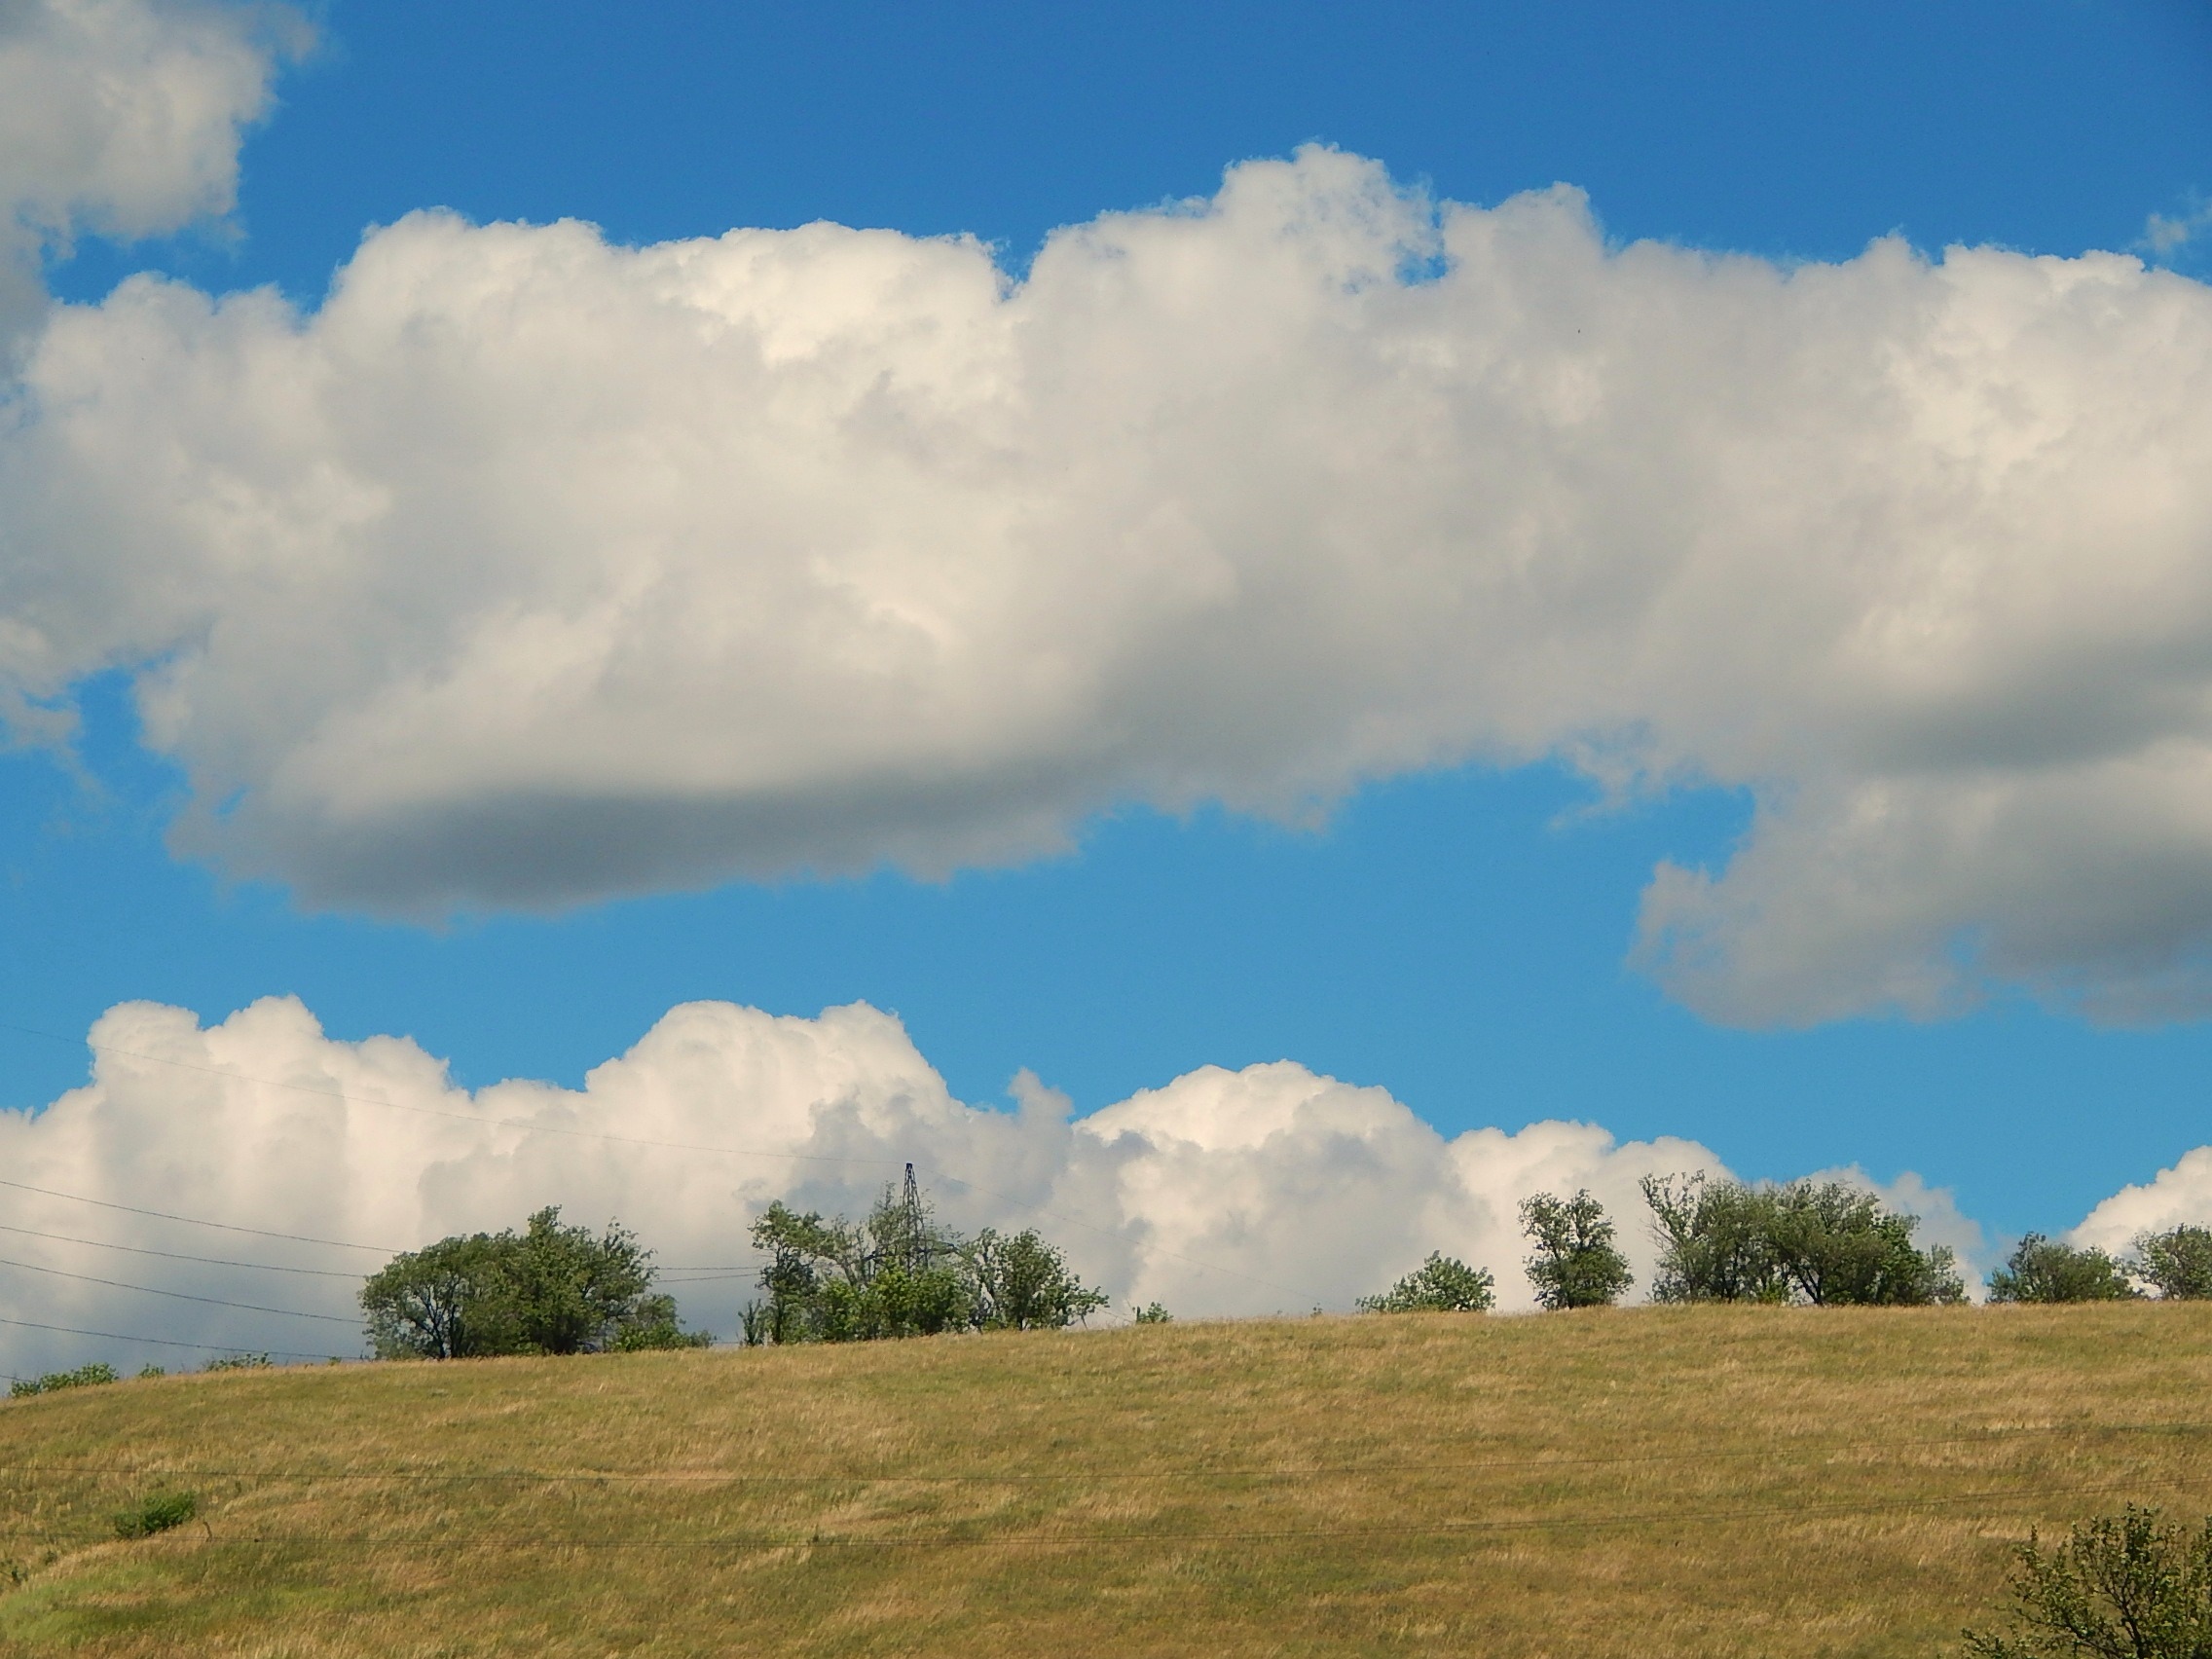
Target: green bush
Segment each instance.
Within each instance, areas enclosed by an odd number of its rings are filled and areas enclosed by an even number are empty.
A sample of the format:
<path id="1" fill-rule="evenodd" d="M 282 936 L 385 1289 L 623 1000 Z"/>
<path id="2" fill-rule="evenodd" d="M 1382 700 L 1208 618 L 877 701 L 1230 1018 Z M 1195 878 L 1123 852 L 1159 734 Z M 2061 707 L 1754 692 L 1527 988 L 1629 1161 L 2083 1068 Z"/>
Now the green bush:
<path id="1" fill-rule="evenodd" d="M 1465 1311 L 1486 1311 L 1494 1304 L 1494 1281 L 1488 1270 L 1471 1268 L 1454 1258 L 1431 1252 L 1422 1267 L 1407 1276 L 1382 1295 L 1359 1299 L 1357 1305 L 1362 1310 L 1384 1313 Z"/>
<path id="2" fill-rule="evenodd" d="M 2159 1510 L 2129 1505 L 2120 1516 L 2099 1518 L 2075 1527 L 2066 1541 L 2046 1553 L 2035 1535 L 2017 1549 L 2010 1589 L 2011 1633 L 1966 1632 L 1966 1652 L 1977 1659 L 2201 1659 L 2212 1654 L 2212 1520 L 2196 1530 L 2162 1522 Z"/>
<path id="3" fill-rule="evenodd" d="M 119 1375 L 113 1367 L 103 1362 L 92 1362 L 71 1371 L 48 1373 L 36 1379 L 19 1380 L 13 1382 L 10 1391 L 10 1398 L 20 1398 L 57 1391 L 73 1387 L 113 1383 L 119 1380 Z"/>
<path id="4" fill-rule="evenodd" d="M 238 1352 L 220 1356 L 210 1360 L 203 1367 L 203 1371 L 216 1373 L 223 1372 L 273 1369 L 272 1356 L 265 1352 Z"/>
<path id="5" fill-rule="evenodd" d="M 1173 1316 L 1162 1304 L 1156 1301 L 1134 1310 L 1133 1321 L 1139 1324 L 1172 1322 Z"/>
<path id="6" fill-rule="evenodd" d="M 178 1527 L 194 1519 L 197 1513 L 197 1498 L 191 1492 L 181 1492 L 149 1496 L 133 1507 L 117 1514 L 114 1524 L 117 1536 L 128 1539 L 142 1538 Z"/>
<path id="7" fill-rule="evenodd" d="M 2101 1249 L 2076 1249 L 2033 1232 L 2025 1235 L 2003 1267 L 1992 1272 L 1989 1281 L 1991 1303 L 2067 1303 L 2129 1299 L 2140 1295 L 2129 1282 L 2121 1266 Z"/>
<path id="8" fill-rule="evenodd" d="M 2136 1275 L 2157 1288 L 2162 1300 L 2192 1300 L 2212 1298 L 2212 1231 L 2200 1226 L 2183 1225 L 2158 1233 L 2139 1234 L 2134 1241 Z"/>

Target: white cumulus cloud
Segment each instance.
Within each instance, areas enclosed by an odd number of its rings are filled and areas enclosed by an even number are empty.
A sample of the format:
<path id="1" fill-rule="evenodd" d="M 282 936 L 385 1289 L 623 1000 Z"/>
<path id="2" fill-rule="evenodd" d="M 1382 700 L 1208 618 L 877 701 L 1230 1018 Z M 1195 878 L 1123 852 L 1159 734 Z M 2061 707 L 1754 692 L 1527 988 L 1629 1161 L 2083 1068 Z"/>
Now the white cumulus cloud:
<path id="1" fill-rule="evenodd" d="M 827 226 L 624 248 L 580 224 L 478 226 L 429 212 L 372 233 L 316 310 L 146 278 L 53 315 L 0 422 L 0 684 L 36 704 L 105 669 L 135 674 L 148 740 L 191 780 L 178 846 L 322 903 L 423 914 L 894 863 L 925 873 L 1060 848 L 1087 814 L 1125 801 L 1306 816 L 1370 778 L 1437 764 L 1567 757 L 1610 791 L 1719 784 L 1756 803 L 1749 837 L 1723 868 L 1659 867 L 1637 924 L 1636 960 L 1708 1017 L 1754 1025 L 1967 1008 L 2000 981 L 2121 1021 L 2201 1014 L 2212 985 L 2212 289 L 2117 253 L 2067 259 L 1880 242 L 1850 262 L 1794 266 L 1604 239 L 1576 193 L 1557 188 L 1487 209 L 1426 200 L 1358 157 L 1316 149 L 1232 168 L 1217 196 L 1060 231 L 1015 281 L 980 243 Z"/>
<path id="2" fill-rule="evenodd" d="M 276 61 L 305 42 L 305 24 L 287 7 L 217 5 L 203 0 L 0 0 L 0 343 L 39 309 L 38 255 L 84 233 L 132 239 L 175 231 L 197 219 L 228 212 L 235 203 L 240 131 L 267 113 Z"/>
<path id="3" fill-rule="evenodd" d="M 333 1041 L 296 999 L 268 999 L 205 1029 L 186 1011 L 145 1003 L 118 1006 L 95 1023 L 92 1080 L 36 1113 L 0 1113 L 0 1356 L 15 1376 L 104 1358 L 196 1364 L 207 1354 L 70 1334 L 84 1332 L 304 1355 L 359 1351 L 353 1291 L 386 1255 L 453 1233 L 513 1225 L 546 1202 L 592 1226 L 619 1217 L 658 1252 L 689 1318 L 728 1336 L 756 1286 L 747 1228 L 772 1199 L 858 1215 L 910 1160 L 952 1225 L 1040 1229 L 1124 1309 L 1157 1299 L 1184 1315 L 1346 1309 L 1440 1251 L 1492 1268 L 1505 1308 L 1530 1306 L 1516 1204 L 1530 1191 L 1591 1189 L 1612 1209 L 1641 1281 L 1648 1282 L 1652 1246 L 1636 1182 L 1644 1173 L 1719 1167 L 1708 1150 L 1684 1140 L 1617 1144 L 1601 1127 L 1555 1122 L 1444 1137 L 1382 1089 L 1345 1085 L 1285 1061 L 1234 1073 L 1207 1067 L 1082 1119 L 1033 1078 L 1017 1080 L 1014 1110 L 984 1110 L 955 1100 L 894 1017 L 858 1004 L 808 1020 L 710 1002 L 674 1008 L 631 1051 L 595 1068 L 580 1090 L 517 1080 L 470 1092 L 453 1086 L 442 1063 L 403 1038 Z M 147 1212 L 230 1224 L 227 1233 Z"/>
<path id="4" fill-rule="evenodd" d="M 2190 1150 L 2148 1182 L 2129 1185 L 2098 1203 L 2066 1237 L 2077 1246 L 2101 1248 L 2116 1255 L 2125 1253 L 2140 1234 L 2163 1231 L 2179 1225 L 2212 1226 L 2212 1145 Z"/>

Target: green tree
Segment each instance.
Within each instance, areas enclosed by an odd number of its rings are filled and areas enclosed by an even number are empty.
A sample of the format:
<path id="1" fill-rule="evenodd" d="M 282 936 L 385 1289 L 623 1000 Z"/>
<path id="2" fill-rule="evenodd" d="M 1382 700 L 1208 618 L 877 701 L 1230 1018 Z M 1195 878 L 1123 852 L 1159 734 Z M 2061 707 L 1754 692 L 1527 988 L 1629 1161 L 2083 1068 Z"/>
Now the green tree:
<path id="1" fill-rule="evenodd" d="M 1431 1252 L 1420 1269 L 1399 1280 L 1386 1294 L 1359 1299 L 1356 1306 L 1366 1311 L 1385 1313 L 1440 1311 L 1486 1311 L 1494 1305 L 1494 1281 L 1488 1270 L 1471 1268 L 1456 1259 Z"/>
<path id="2" fill-rule="evenodd" d="M 1803 1181 L 1758 1187 L 1696 1175 L 1644 1178 L 1641 1184 L 1660 1237 L 1661 1256 L 1653 1287 L 1654 1301 L 1903 1305 L 1956 1304 L 1965 1301 L 1965 1287 L 1949 1246 L 1917 1247 L 1912 1240 L 1918 1218 L 1888 1210 L 1872 1193 L 1847 1183 Z"/>
<path id="3" fill-rule="evenodd" d="M 564 1355 L 639 1347 L 695 1346 L 711 1339 L 682 1330 L 672 1297 L 653 1293 L 651 1257 L 629 1231 L 613 1223 L 596 1236 L 585 1227 L 561 1225 L 559 1207 L 550 1205 L 530 1217 L 525 1231 L 450 1236 L 421 1250 L 400 1255 L 367 1281 L 359 1295 L 372 1346 L 380 1358 L 459 1358 L 534 1353 Z"/>
<path id="4" fill-rule="evenodd" d="M 1873 1194 L 1846 1183 L 1799 1181 L 1769 1190 L 1768 1224 L 1775 1257 L 1799 1298 L 1812 1305 L 1957 1305 L 1966 1300 L 1964 1283 L 1949 1246 L 1916 1247 L 1911 1240 L 1919 1218 L 1887 1210 Z"/>
<path id="5" fill-rule="evenodd" d="M 1988 1277 L 1991 1303 L 2063 1303 L 2129 1299 L 2138 1295 L 2119 1263 L 2100 1249 L 2077 1249 L 2032 1232 L 2024 1236 L 2004 1265 Z"/>
<path id="6" fill-rule="evenodd" d="M 1742 1302 L 1783 1303 L 1790 1299 L 1790 1280 L 1775 1251 L 1770 1201 L 1757 1191 L 1735 1181 L 1714 1182 L 1700 1172 L 1691 1175 L 1646 1176 L 1640 1183 L 1659 1235 L 1660 1255 L 1651 1289 L 1652 1300 L 1663 1303 Z"/>
<path id="7" fill-rule="evenodd" d="M 2162 1232 L 2140 1234 L 2134 1240 L 2136 1275 L 2157 1288 L 2162 1300 L 2194 1300 L 2212 1298 L 2212 1231 L 2200 1226 L 2183 1224 Z"/>
<path id="8" fill-rule="evenodd" d="M 1006 1238 L 986 1229 L 964 1250 L 975 1287 L 975 1322 L 982 1329 L 1062 1328 L 1082 1321 L 1108 1302 L 1103 1294 L 1083 1284 L 1069 1270 L 1060 1251 L 1031 1230 Z"/>
<path id="9" fill-rule="evenodd" d="M 1080 1322 L 1108 1300 L 1071 1273 L 1061 1253 L 1033 1230 L 1007 1237 L 988 1230 L 970 1240 L 940 1225 L 909 1167 L 903 1191 L 888 1188 L 861 1224 L 773 1203 L 752 1226 L 753 1242 L 767 1258 L 759 1278 L 766 1297 L 746 1309 L 743 1327 L 748 1344 L 882 1340 L 976 1329 L 1058 1327 Z"/>
<path id="10" fill-rule="evenodd" d="M 1525 1268 L 1540 1306 L 1551 1310 L 1612 1305 L 1634 1282 L 1627 1261 L 1614 1244 L 1615 1228 L 1598 1201 L 1584 1189 L 1566 1200 L 1549 1194 L 1532 1195 L 1520 1204 L 1521 1226 L 1534 1246 Z"/>
<path id="11" fill-rule="evenodd" d="M 449 1236 L 418 1251 L 401 1254 L 369 1278 L 360 1293 L 371 1347 L 379 1358 L 457 1359 L 519 1351 L 511 1298 L 507 1295 L 506 1247 L 499 1236 L 480 1233 L 465 1236 Z"/>
<path id="12" fill-rule="evenodd" d="M 2159 1510 L 2129 1505 L 2121 1516 L 2097 1518 L 2073 1528 L 2067 1541 L 2046 1553 L 2035 1535 L 2017 1549 L 2010 1589 L 2012 1630 L 2007 1634 L 1966 1632 L 1967 1653 L 1984 1659 L 2212 1659 L 2212 1520 L 2195 1530 L 2161 1521 Z"/>

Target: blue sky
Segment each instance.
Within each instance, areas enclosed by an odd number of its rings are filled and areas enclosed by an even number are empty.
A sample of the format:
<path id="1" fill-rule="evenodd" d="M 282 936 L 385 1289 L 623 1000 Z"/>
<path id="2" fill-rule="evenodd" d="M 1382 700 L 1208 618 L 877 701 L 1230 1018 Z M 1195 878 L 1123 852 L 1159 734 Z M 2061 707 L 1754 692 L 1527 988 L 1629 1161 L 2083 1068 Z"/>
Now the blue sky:
<path id="1" fill-rule="evenodd" d="M 862 998 L 898 1014 L 958 1097 L 995 1101 L 1023 1066 L 1089 1111 L 1195 1068 L 1285 1059 L 1390 1092 L 1445 1131 L 1570 1117 L 1632 1138 L 1685 1135 L 1751 1176 L 1858 1162 L 1882 1181 L 1913 1169 L 1997 1233 L 2070 1227 L 2096 1200 L 2212 1138 L 2212 1040 L 2199 1014 L 2102 1021 L 2000 976 L 1978 1008 L 1918 1018 L 1884 1010 L 1745 1023 L 1702 1014 L 1629 961 L 1641 896 L 1660 861 L 1717 870 L 1751 826 L 1751 792 L 1696 776 L 1602 810 L 1596 787 L 1563 760 L 1376 768 L 1320 820 L 1288 825 L 1200 799 L 1184 810 L 1128 799 L 1079 813 L 1073 846 L 935 872 L 667 880 L 665 891 L 555 905 L 462 903 L 434 916 L 380 914 L 164 841 L 192 787 L 184 765 L 144 746 L 128 670 L 76 678 L 79 772 L 35 750 L 0 758 L 1 1102 L 33 1107 L 83 1078 L 85 1030 L 111 1004 L 152 998 L 217 1019 L 262 995 L 297 994 L 338 1038 L 409 1034 L 472 1086 L 519 1076 L 574 1084 L 679 1002 L 711 997 L 799 1015 Z M 2064 256 L 2139 245 L 2153 214 L 2186 219 L 2212 189 L 2212 13 L 2188 4 L 1515 6 L 729 7 L 486 3 L 461 9 L 393 0 L 317 13 L 318 45 L 276 81 L 280 104 L 244 141 L 235 215 L 149 240 L 85 239 L 47 269 L 57 298 L 96 303 L 129 273 L 159 269 L 214 294 L 272 284 L 312 310 L 369 227 L 440 205 L 475 221 L 585 219 L 621 245 L 826 220 L 933 237 L 972 232 L 1019 273 L 1052 228 L 1214 192 L 1227 166 L 1319 141 L 1381 163 L 1398 182 L 1479 206 L 1564 181 L 1583 189 L 1611 244 L 1648 239 L 1780 262 L 1843 261 L 1893 233 L 1932 255 L 1956 242 Z M 2203 269 L 2201 239 L 2163 254 L 2182 273 Z"/>

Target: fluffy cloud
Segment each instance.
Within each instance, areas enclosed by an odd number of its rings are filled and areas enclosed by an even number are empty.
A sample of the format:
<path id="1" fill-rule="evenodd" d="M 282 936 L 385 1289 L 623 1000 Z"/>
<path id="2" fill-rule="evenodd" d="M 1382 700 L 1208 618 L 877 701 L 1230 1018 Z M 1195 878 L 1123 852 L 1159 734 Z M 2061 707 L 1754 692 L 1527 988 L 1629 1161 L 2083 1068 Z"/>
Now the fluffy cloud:
<path id="1" fill-rule="evenodd" d="M 2164 1230 L 2179 1225 L 2212 1226 L 2212 1146 L 2194 1148 L 2147 1183 L 2130 1185 L 2096 1205 L 2067 1238 L 2078 1246 L 2102 1248 L 2114 1254 L 2125 1253 L 2138 1234 Z"/>
<path id="2" fill-rule="evenodd" d="M 272 5 L 249 9 L 181 0 L 0 0 L 0 344 L 40 308 L 36 262 L 42 246 L 66 243 L 81 232 L 132 239 L 174 231 L 201 217 L 229 212 L 236 195 L 240 131 L 267 112 L 276 58 L 304 43 L 304 25 L 289 10 Z"/>
<path id="3" fill-rule="evenodd" d="M 442 1064 L 404 1039 L 332 1042 L 298 1001 L 268 999 L 208 1029 L 173 1007 L 124 1004 L 95 1024 L 93 1079 L 38 1113 L 0 1113 L 0 1353 L 14 1374 L 134 1351 L 39 1325 L 307 1354 L 357 1351 L 352 1291 L 386 1254 L 454 1232 L 512 1225 L 546 1201 L 595 1225 L 612 1215 L 633 1224 L 673 1271 L 687 1316 L 728 1335 L 755 1284 L 746 1229 L 772 1198 L 858 1214 L 911 1160 L 955 1226 L 1040 1227 L 1123 1306 L 1158 1299 L 1184 1314 L 1343 1309 L 1442 1250 L 1493 1268 L 1505 1307 L 1528 1305 L 1515 1205 L 1529 1191 L 1590 1188 L 1611 1207 L 1642 1279 L 1651 1265 L 1636 1179 L 1646 1172 L 1718 1167 L 1707 1150 L 1681 1140 L 1617 1145 L 1600 1127 L 1560 1122 L 1444 1137 L 1381 1089 L 1350 1087 L 1288 1063 L 1198 1071 L 1081 1120 L 1034 1079 L 1017 1081 L 1015 1110 L 983 1110 L 955 1101 L 895 1018 L 860 1004 L 803 1020 L 718 1003 L 675 1008 L 631 1051 L 592 1071 L 582 1090 L 513 1081 L 471 1093 L 453 1087 Z M 248 1311 L 41 1272 L 38 1268 L 323 1318 Z M 145 1210 L 337 1242 L 315 1245 L 163 1220 Z M 181 1256 L 213 1256 L 312 1272 L 206 1266 Z"/>
<path id="4" fill-rule="evenodd" d="M 479 226 L 425 213 L 370 235 L 318 311 L 143 278 L 52 318 L 0 430 L 0 685 L 49 701 L 102 668 L 135 673 L 148 739 L 192 780 L 179 847 L 324 903 L 423 914 L 893 862 L 925 872 L 1057 848 L 1085 815 L 1122 800 L 1305 815 L 1375 776 L 1438 764 L 1567 756 L 1611 792 L 1709 783 L 1749 792 L 1754 823 L 1726 868 L 1660 867 L 1642 904 L 1636 959 L 1707 1016 L 1750 1025 L 1965 1008 L 2001 980 L 2117 1020 L 2198 1014 L 2212 991 L 2212 289 L 2120 254 L 2063 259 L 1881 242 L 1845 264 L 1793 266 L 1604 239 L 1569 189 L 1471 208 L 1399 190 L 1374 163 L 1320 149 L 1233 168 L 1215 197 L 1057 233 L 1017 282 L 978 243 L 817 226 L 628 249 L 578 224 Z"/>

